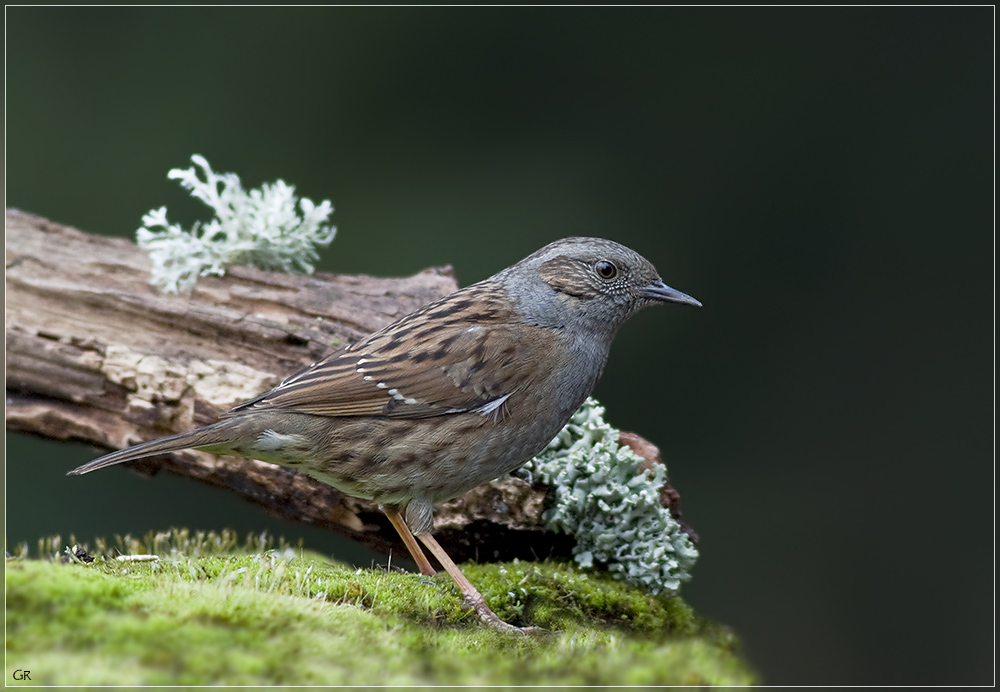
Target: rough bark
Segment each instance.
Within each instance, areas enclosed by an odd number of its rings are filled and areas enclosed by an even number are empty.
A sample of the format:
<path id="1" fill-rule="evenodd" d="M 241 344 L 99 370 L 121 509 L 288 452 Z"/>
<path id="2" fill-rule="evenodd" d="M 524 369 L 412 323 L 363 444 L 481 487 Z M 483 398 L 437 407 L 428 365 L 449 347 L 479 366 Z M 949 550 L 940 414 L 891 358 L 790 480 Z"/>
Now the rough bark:
<path id="1" fill-rule="evenodd" d="M 227 409 L 270 388 L 295 371 L 457 288 L 451 267 L 431 268 L 406 279 L 323 274 L 300 276 L 235 267 L 224 277 L 202 277 L 190 295 L 165 295 L 149 285 L 149 258 L 131 241 L 87 234 L 28 213 L 6 210 L 6 429 L 55 439 L 85 442 L 111 450 L 211 423 Z M 393 529 L 376 507 L 293 471 L 262 462 L 189 450 L 128 464 L 135 470 L 151 475 L 163 470 L 233 491 L 280 517 L 333 529 L 381 550 L 404 551 Z M 530 559 L 571 552 L 572 538 L 541 530 L 544 491 L 512 478 L 487 484 L 436 508 L 435 534 L 454 559 Z M 653 463 L 660 463 L 657 448 L 634 434 L 621 440 Z"/>
<path id="2" fill-rule="evenodd" d="M 300 276 L 236 267 L 223 278 L 203 277 L 190 295 L 165 295 L 149 285 L 149 260 L 131 241 L 87 234 L 17 210 L 6 211 L 6 429 L 55 439 L 85 442 L 110 450 L 210 423 L 228 408 L 276 385 L 280 380 L 331 351 L 346 346 L 407 313 L 458 288 L 450 267 L 432 268 L 405 279 L 323 274 Z M 293 471 L 258 461 L 187 451 L 129 464 L 146 475 L 163 470 L 231 490 L 282 517 L 336 530 L 381 550 L 403 550 L 392 528 L 375 507 Z M 436 530 L 440 541 L 455 557 L 512 558 L 567 551 L 568 541 L 539 530 L 542 493 L 515 478 L 477 490 L 439 508 Z"/>

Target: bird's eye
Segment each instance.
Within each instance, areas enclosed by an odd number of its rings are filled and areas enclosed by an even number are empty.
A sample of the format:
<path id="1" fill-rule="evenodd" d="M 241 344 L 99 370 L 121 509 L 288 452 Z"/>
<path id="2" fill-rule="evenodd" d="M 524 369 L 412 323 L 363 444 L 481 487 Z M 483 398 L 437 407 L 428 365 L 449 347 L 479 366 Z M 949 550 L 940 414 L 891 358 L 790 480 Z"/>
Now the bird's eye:
<path id="1" fill-rule="evenodd" d="M 618 270 L 614 263 L 607 260 L 599 260 L 594 266 L 595 271 L 599 277 L 605 280 L 613 279 L 617 275 Z"/>

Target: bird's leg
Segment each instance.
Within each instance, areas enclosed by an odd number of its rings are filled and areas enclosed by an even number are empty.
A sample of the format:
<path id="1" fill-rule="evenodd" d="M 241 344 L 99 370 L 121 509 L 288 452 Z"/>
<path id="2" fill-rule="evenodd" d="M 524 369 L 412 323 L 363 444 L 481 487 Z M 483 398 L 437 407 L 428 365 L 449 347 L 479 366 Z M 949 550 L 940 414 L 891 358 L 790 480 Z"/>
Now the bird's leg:
<path id="1" fill-rule="evenodd" d="M 392 510 L 382 507 L 383 511 L 399 534 L 412 557 L 423 575 L 431 576 L 436 573 L 400 514 L 398 510 Z"/>
<path id="2" fill-rule="evenodd" d="M 492 611 L 481 594 L 475 587 L 464 575 L 430 533 L 417 535 L 456 583 L 467 604 L 473 608 L 481 621 L 497 630 L 510 632 L 525 633 L 536 628 L 521 629 L 502 620 Z"/>
<path id="3" fill-rule="evenodd" d="M 432 535 L 428 533 L 415 537 L 398 510 L 382 507 L 382 510 L 400 535 L 422 574 L 430 576 L 436 573 L 417 542 L 416 538 L 423 542 L 456 583 L 466 603 L 474 610 L 481 621 L 500 631 L 532 634 L 542 631 L 537 628 L 519 628 L 500 619 L 490 608 L 482 595 L 464 575 Z"/>

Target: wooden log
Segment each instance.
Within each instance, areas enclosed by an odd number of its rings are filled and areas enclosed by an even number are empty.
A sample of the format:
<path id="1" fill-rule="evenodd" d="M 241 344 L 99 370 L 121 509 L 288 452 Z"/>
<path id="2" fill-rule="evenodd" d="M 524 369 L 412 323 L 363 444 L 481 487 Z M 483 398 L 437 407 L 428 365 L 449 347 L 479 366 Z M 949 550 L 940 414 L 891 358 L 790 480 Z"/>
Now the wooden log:
<path id="1" fill-rule="evenodd" d="M 128 240 L 91 235 L 25 212 L 6 210 L 6 429 L 61 440 L 85 442 L 111 450 L 211 423 L 227 409 L 273 387 L 284 378 L 330 352 L 342 348 L 457 288 L 451 267 L 431 268 L 406 279 L 319 273 L 309 276 L 269 272 L 243 267 L 232 267 L 225 277 L 202 277 L 189 295 L 167 295 L 149 285 L 150 262 L 144 252 Z M 127 464 L 148 476 L 162 470 L 233 491 L 279 517 L 332 529 L 382 551 L 406 554 L 392 527 L 376 507 L 294 471 L 262 462 L 189 450 Z M 435 508 L 435 535 L 454 559 L 506 560 L 570 554 L 573 538 L 543 531 L 541 521 L 545 491 L 513 477 L 487 484 Z M 660 463 L 658 449 L 635 434 L 624 441 L 652 463 Z"/>
<path id="2" fill-rule="evenodd" d="M 232 406 L 270 388 L 295 371 L 457 288 L 451 267 L 433 268 L 403 279 L 323 274 L 289 275 L 236 266 L 223 277 L 203 277 L 190 295 L 166 295 L 149 285 L 150 263 L 144 252 L 128 240 L 91 235 L 27 213 L 6 210 L 6 247 L 7 429 L 55 439 L 85 442 L 110 450 L 207 424 Z M 381 550 L 402 551 L 393 529 L 374 506 L 293 471 L 259 461 L 220 456 L 190 450 L 129 464 L 146 475 L 163 470 L 233 491 L 281 517 L 333 529 Z M 553 545 L 567 542 L 539 529 L 542 492 L 510 478 L 490 490 L 480 489 L 441 508 L 436 529 L 441 543 L 458 559 L 480 555 L 494 559 L 550 553 Z M 513 533 L 529 533 L 542 541 L 520 546 Z"/>

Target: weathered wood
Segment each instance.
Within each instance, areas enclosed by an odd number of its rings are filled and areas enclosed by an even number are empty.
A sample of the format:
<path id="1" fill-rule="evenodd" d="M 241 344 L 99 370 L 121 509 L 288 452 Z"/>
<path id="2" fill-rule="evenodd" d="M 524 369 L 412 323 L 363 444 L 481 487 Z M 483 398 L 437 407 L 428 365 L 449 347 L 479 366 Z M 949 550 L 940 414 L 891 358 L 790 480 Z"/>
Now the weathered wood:
<path id="1" fill-rule="evenodd" d="M 149 285 L 149 261 L 143 252 L 127 240 L 90 235 L 23 212 L 6 211 L 7 429 L 59 440 L 82 441 L 111 450 L 210 423 L 228 408 L 274 386 L 283 378 L 333 350 L 344 347 L 409 312 L 457 288 L 450 267 L 429 269 L 403 280 L 326 274 L 299 276 L 237 267 L 223 278 L 203 277 L 190 295 L 166 295 Z M 130 464 L 147 475 L 163 470 L 234 491 L 278 516 L 334 529 L 379 549 L 402 550 L 393 530 L 375 507 L 295 472 L 262 462 L 187 451 Z M 457 558 L 530 556 L 567 542 L 538 530 L 542 493 L 511 479 L 491 489 L 479 489 L 440 508 L 437 528 L 440 542 Z"/>
<path id="2" fill-rule="evenodd" d="M 457 287 L 450 267 L 428 269 L 409 278 L 395 279 L 324 274 L 306 276 L 267 272 L 243 267 L 231 268 L 225 277 L 202 277 L 190 295 L 166 295 L 149 285 L 149 259 L 133 242 L 87 234 L 28 213 L 6 210 L 6 429 L 61 440 L 81 441 L 111 450 L 211 423 L 224 411 L 276 385 L 280 380 L 334 350 L 342 348 Z M 262 462 L 188 450 L 127 464 L 148 475 L 163 470 L 233 491 L 279 517 L 330 528 L 379 549 L 406 554 L 388 520 L 370 503 L 344 495 L 331 487 L 290 470 Z M 528 559 L 570 553 L 573 539 L 540 529 L 544 492 L 512 477 L 476 488 L 458 499 L 436 506 L 435 536 L 455 559 Z M 660 463 L 658 449 L 637 435 L 623 433 L 622 441 L 652 463 Z M 679 519 L 676 494 L 668 485 L 661 497 Z"/>

